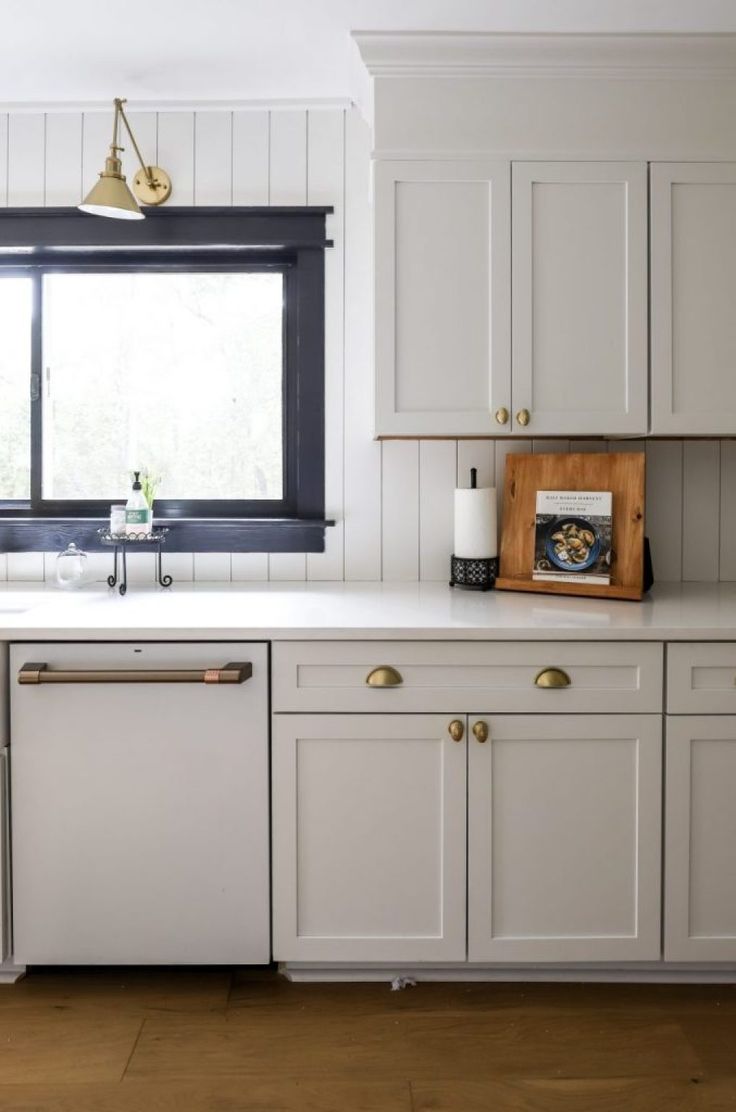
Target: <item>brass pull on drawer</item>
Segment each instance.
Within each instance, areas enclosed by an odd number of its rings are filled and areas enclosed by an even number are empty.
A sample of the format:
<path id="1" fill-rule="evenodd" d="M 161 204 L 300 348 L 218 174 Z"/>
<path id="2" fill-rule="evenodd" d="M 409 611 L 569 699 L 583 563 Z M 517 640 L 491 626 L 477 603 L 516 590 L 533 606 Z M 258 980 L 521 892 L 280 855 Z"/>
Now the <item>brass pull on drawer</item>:
<path id="1" fill-rule="evenodd" d="M 569 674 L 562 669 L 551 667 L 539 672 L 534 681 L 536 686 L 542 688 L 565 688 L 571 686 L 571 680 Z"/>
<path id="2" fill-rule="evenodd" d="M 403 682 L 403 678 L 399 672 L 391 666 L 385 665 L 374 668 L 368 675 L 365 682 L 368 686 L 384 688 L 400 686 Z"/>

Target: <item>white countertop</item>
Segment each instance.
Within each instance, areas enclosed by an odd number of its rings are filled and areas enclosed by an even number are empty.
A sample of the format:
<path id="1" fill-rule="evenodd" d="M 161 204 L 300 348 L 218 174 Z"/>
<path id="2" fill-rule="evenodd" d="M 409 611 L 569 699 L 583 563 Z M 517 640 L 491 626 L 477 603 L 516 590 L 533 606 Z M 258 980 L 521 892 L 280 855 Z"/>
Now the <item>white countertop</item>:
<path id="1" fill-rule="evenodd" d="M 452 589 L 443 583 L 176 584 L 169 590 L 132 585 L 124 598 L 100 584 L 69 593 L 50 586 L 0 584 L 0 641 L 152 639 L 199 640 L 392 639 L 515 640 L 736 640 L 736 584 L 658 584 L 643 603 L 555 597 L 495 591 L 480 593 Z"/>

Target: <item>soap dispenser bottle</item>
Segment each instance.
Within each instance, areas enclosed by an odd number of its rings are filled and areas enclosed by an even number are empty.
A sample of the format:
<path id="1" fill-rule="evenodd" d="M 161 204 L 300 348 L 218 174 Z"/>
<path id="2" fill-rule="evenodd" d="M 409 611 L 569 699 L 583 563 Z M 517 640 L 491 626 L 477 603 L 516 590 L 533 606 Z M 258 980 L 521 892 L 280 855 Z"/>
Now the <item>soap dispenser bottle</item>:
<path id="1" fill-rule="evenodd" d="M 126 504 L 125 513 L 125 531 L 127 536 L 148 535 L 152 530 L 152 511 L 143 492 L 139 471 L 135 471 L 133 484 L 131 493 Z"/>

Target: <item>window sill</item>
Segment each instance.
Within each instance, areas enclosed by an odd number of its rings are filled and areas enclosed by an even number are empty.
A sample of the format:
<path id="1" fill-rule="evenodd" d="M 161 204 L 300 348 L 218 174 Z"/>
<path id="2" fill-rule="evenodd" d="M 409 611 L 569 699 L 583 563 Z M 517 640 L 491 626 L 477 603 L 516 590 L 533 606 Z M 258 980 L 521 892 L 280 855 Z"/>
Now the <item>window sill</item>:
<path id="1" fill-rule="evenodd" d="M 170 552 L 231 552 L 318 553 L 325 551 L 325 528 L 335 524 L 333 520 L 297 519 L 293 518 L 225 519 L 182 518 L 156 520 L 155 525 L 168 527 L 165 549 Z M 96 531 L 109 524 L 107 519 L 75 518 L 31 518 L 0 516 L 0 552 L 54 551 L 63 549 L 71 542 L 88 551 L 102 551 Z"/>

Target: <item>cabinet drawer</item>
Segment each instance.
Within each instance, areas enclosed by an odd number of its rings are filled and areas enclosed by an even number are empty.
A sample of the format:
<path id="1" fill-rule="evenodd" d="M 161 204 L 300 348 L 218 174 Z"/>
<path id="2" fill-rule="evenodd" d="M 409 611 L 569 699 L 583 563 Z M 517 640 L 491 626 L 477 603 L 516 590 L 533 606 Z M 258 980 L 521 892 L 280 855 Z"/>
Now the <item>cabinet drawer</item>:
<path id="1" fill-rule="evenodd" d="M 384 642 L 292 642 L 273 645 L 273 710 L 277 712 L 319 711 L 324 712 L 453 712 L 462 707 L 466 712 L 565 712 L 569 713 L 662 712 L 662 646 L 658 644 L 528 642 L 522 643 Z M 392 686 L 372 686 L 367 680 L 373 671 L 386 666 L 396 671 L 401 681 Z M 550 669 L 561 670 L 570 681 L 567 687 L 545 687 L 536 683 L 540 673 Z"/>
<path id="2" fill-rule="evenodd" d="M 690 643 L 668 645 L 667 660 L 667 713 L 692 714 L 736 714 L 736 643 Z"/>

